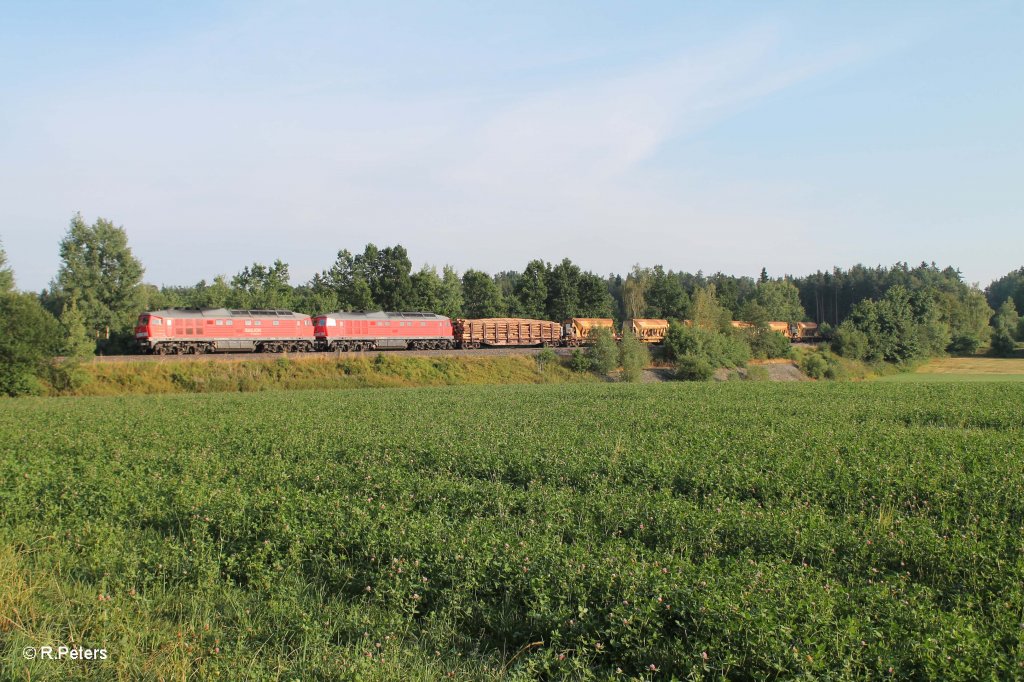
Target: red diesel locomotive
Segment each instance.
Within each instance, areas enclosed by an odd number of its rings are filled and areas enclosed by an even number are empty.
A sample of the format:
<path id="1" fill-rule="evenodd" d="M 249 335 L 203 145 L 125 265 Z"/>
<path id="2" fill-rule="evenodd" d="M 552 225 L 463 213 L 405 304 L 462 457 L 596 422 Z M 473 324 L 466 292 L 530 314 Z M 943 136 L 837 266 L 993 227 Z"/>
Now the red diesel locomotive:
<path id="1" fill-rule="evenodd" d="M 336 312 L 317 316 L 313 318 L 315 336 L 318 350 L 339 351 L 356 351 L 386 349 L 413 349 L 418 350 L 454 348 L 452 324 L 450 318 L 432 313 L 422 312 L 385 312 L 363 313 Z"/>
<path id="2" fill-rule="evenodd" d="M 189 309 L 176 308 L 141 313 L 135 331 L 136 342 L 143 352 L 158 354 L 193 354 L 223 351 L 290 352 L 315 351 L 314 328 L 310 316 L 286 310 L 257 310 Z"/>

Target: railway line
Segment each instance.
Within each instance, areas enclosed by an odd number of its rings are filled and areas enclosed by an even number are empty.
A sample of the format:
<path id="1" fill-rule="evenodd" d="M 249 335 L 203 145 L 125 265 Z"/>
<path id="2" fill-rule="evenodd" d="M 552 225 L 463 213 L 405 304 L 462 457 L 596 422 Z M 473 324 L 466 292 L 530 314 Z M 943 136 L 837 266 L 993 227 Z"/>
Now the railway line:
<path id="1" fill-rule="evenodd" d="M 385 350 L 337 352 L 279 353 L 230 352 L 196 355 L 158 355 L 140 354 L 96 356 L 88 361 L 95 364 L 108 363 L 130 363 L 134 362 L 157 363 L 254 361 L 272 361 L 284 358 L 293 359 L 356 359 L 361 358 L 372 359 L 379 354 L 390 355 L 394 353 L 395 357 L 488 357 L 535 356 L 544 349 L 532 347 L 530 348 L 499 348 L 432 350 Z M 573 348 L 550 348 L 559 356 L 570 356 Z"/>

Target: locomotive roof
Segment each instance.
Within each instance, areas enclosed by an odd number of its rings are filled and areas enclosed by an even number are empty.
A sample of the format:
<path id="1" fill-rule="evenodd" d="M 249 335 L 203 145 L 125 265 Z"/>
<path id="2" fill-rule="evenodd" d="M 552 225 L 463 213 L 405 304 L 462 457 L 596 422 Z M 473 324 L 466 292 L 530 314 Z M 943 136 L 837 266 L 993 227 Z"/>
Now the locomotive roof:
<path id="1" fill-rule="evenodd" d="M 340 311 L 316 316 L 345 320 L 384 320 L 397 319 L 420 320 L 446 320 L 450 318 L 430 312 L 391 312 L 387 311 L 367 312 L 348 312 Z"/>
<path id="2" fill-rule="evenodd" d="M 191 308 L 171 308 L 155 311 L 148 311 L 148 314 L 166 318 L 226 318 L 231 317 L 266 318 L 306 319 L 307 315 L 283 309 L 236 309 L 214 308 L 207 309 Z"/>

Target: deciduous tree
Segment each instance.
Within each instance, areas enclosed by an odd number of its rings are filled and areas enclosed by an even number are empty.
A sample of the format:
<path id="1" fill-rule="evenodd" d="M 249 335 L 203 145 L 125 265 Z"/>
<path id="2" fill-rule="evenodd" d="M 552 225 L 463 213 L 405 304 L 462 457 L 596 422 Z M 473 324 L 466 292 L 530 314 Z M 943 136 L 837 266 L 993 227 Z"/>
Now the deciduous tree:
<path id="1" fill-rule="evenodd" d="M 131 336 L 135 321 L 142 307 L 141 277 L 144 271 L 142 265 L 133 255 L 124 229 L 101 217 L 94 224 L 88 225 L 79 213 L 72 218 L 68 232 L 60 244 L 61 265 L 52 288 L 53 299 L 58 303 L 56 313 L 60 314 L 66 301 L 75 300 L 90 333 L 105 339 L 115 335 Z"/>

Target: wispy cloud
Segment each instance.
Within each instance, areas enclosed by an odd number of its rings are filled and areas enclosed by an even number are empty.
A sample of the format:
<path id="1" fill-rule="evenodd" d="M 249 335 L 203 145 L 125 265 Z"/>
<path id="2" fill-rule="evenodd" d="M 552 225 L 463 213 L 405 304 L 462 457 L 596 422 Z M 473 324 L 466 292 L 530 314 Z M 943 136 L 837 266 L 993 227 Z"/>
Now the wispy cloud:
<path id="1" fill-rule="evenodd" d="M 58 98 L 26 108 L 16 150 L 21 157 L 45 160 L 0 177 L 32 203 L 57 204 L 62 215 L 78 209 L 124 222 L 154 281 L 175 282 L 235 270 L 254 259 L 286 258 L 300 278 L 312 274 L 337 247 L 357 247 L 369 240 L 404 243 L 423 261 L 493 268 L 515 267 L 538 254 L 538 240 L 599 270 L 650 258 L 613 252 L 616 231 L 624 226 L 653 233 L 682 249 L 708 237 L 686 234 L 685 225 L 729 221 L 727 209 L 712 219 L 672 185 L 687 173 L 686 159 L 674 159 L 674 176 L 668 180 L 645 168 L 667 146 L 767 97 L 859 57 L 855 50 L 841 50 L 794 59 L 785 53 L 783 32 L 773 25 L 754 28 L 701 47 L 683 47 L 657 60 L 605 69 L 565 70 L 563 78 L 546 78 L 543 84 L 515 82 L 434 89 L 364 87 L 376 67 L 346 70 L 323 33 L 316 33 L 306 51 L 329 64 L 302 74 L 303 59 L 274 67 L 257 48 L 262 36 L 272 34 L 277 15 L 258 13 L 238 26 L 206 32 L 177 48 L 162 46 L 136 64 L 96 75 Z M 174 68 L 182 49 L 209 59 L 209 74 L 194 62 Z M 241 73 L 252 63 L 290 77 L 265 79 Z M 518 62 L 510 57 L 500 72 L 511 79 Z M 527 56 L 524 69 L 537 70 L 538 55 Z M 564 68 L 563 54 L 551 57 Z"/>

